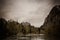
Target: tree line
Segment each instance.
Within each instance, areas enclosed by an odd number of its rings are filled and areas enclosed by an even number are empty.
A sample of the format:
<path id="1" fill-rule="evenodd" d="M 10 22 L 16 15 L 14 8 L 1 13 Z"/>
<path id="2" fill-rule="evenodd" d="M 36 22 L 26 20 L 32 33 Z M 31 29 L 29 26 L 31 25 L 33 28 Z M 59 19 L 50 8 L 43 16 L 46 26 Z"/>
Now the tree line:
<path id="1" fill-rule="evenodd" d="M 9 20 L 8 21 L 3 18 L 0 18 L 0 38 L 4 38 L 9 36 L 19 34 L 17 33 L 25 35 L 28 34 L 40 34 L 40 28 L 37 28 L 31 25 L 30 23 L 26 22 L 18 23 L 17 21 Z"/>

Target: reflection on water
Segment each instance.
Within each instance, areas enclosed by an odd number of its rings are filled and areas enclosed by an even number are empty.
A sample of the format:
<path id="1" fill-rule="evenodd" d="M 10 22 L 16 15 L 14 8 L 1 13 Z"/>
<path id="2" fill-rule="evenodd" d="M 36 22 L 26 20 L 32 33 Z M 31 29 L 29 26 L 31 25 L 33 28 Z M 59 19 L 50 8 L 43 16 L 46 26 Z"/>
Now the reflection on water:
<path id="1" fill-rule="evenodd" d="M 9 37 L 6 39 L 3 40 L 44 40 L 44 39 L 43 35 L 36 35 L 38 36 L 34 35 L 29 36 L 31 35 L 27 36 L 13 36 Z"/>
<path id="2" fill-rule="evenodd" d="M 44 38 L 36 37 L 35 37 L 30 40 L 44 40 Z"/>
<path id="3" fill-rule="evenodd" d="M 9 37 L 3 40 L 60 40 L 59 37 L 54 38 L 56 37 L 49 37 L 45 38 L 44 35 L 29 35 L 25 36 L 27 35 L 23 36 L 17 35 L 19 36 L 16 35 Z"/>
<path id="4" fill-rule="evenodd" d="M 27 35 L 23 36 L 17 35 L 19 36 L 15 35 L 10 37 L 9 37 L 5 39 L 2 40 L 60 40 L 59 37 L 54 38 L 56 37 L 49 37 L 45 38 L 44 35 L 29 35 L 25 36 Z"/>

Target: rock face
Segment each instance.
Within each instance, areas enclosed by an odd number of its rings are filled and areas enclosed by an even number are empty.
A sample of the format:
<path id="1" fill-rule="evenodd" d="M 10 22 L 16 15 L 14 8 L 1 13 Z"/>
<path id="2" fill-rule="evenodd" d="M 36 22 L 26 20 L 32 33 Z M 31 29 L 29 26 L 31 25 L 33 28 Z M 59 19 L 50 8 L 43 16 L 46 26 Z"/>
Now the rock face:
<path id="1" fill-rule="evenodd" d="M 54 37 L 59 38 L 60 36 L 60 5 L 57 5 L 53 7 L 49 14 L 46 18 L 44 23 L 41 28 L 41 32 L 42 30 L 43 32 L 46 36 L 52 37 L 56 38 Z"/>

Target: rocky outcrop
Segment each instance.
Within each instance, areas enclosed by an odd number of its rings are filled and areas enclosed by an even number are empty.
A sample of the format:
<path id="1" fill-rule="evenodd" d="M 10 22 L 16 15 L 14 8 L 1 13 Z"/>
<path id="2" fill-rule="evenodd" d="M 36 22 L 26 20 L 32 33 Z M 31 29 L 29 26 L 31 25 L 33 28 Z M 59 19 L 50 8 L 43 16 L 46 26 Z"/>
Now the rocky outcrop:
<path id="1" fill-rule="evenodd" d="M 42 30 L 46 36 L 59 38 L 60 36 L 60 5 L 57 5 L 53 7 L 49 14 L 46 18 L 44 23 L 41 28 L 41 32 Z"/>

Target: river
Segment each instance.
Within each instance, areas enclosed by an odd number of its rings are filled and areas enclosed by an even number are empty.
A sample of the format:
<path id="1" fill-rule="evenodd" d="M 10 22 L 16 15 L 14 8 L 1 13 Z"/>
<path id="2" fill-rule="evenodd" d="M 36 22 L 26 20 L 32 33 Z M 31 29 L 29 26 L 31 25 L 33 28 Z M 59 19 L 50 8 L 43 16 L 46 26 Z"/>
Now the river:
<path id="1" fill-rule="evenodd" d="M 23 36 L 17 35 L 19 36 L 16 35 L 9 37 L 3 40 L 44 40 L 44 36 L 42 35 L 37 35 L 33 34 L 35 35 L 29 35 Z"/>

